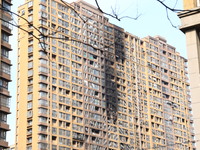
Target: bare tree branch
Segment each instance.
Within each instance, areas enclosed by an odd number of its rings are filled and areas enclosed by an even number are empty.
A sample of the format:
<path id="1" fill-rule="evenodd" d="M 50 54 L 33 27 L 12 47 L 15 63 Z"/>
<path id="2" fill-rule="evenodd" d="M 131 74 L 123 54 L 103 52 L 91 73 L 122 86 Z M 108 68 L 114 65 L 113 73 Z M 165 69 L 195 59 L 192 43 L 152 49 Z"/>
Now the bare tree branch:
<path id="1" fill-rule="evenodd" d="M 31 23 L 25 18 L 12 11 L 11 11 L 2 5 L 0 3 L 1 8 L 0 6 L 0 9 L 8 12 L 17 16 L 18 17 L 23 19 L 24 20 L 31 26 L 40 33 L 42 34 L 38 28 L 32 25 L 32 23 Z"/>
<path id="2" fill-rule="evenodd" d="M 42 37 L 46 37 L 40 30 L 31 23 L 25 18 L 12 11 L 11 11 L 3 6 L 4 5 L 0 5 L 0 9 L 4 11 L 6 11 L 12 14 L 17 16 L 18 17 L 22 19 L 27 23 L 28 23 L 28 25 L 32 27 L 41 34 L 45 36 Z M 5 20 L 1 18 L 2 21 L 6 22 L 11 25 L 20 29 L 30 34 L 39 41 L 40 47 L 41 45 L 42 50 L 46 52 L 46 47 L 41 43 L 46 43 L 45 42 L 43 38 L 43 42 L 41 42 L 41 39 L 36 36 L 32 33 L 24 29 L 18 25 L 16 25 L 12 23 L 10 23 L 10 22 Z"/>
<path id="3" fill-rule="evenodd" d="M 78 15 L 81 20 L 85 23 L 88 21 L 86 20 L 83 19 L 85 18 L 82 18 L 80 14 L 74 9 L 76 8 L 74 8 L 70 5 L 69 5 L 65 2 L 62 0 L 61 1 L 64 5 L 69 7 L 70 8 Z"/>
<path id="4" fill-rule="evenodd" d="M 175 9 L 176 5 L 177 7 L 178 0 L 176 0 L 175 4 L 174 5 L 173 9 Z"/>
<path id="5" fill-rule="evenodd" d="M 63 33 L 61 32 L 60 32 L 56 30 L 57 31 L 50 33 L 52 34 L 45 34 L 42 32 L 36 27 L 25 18 L 5 8 L 1 5 L 0 9 L 1 9 L 10 13 L 17 16 L 22 19 L 26 22 L 32 27 L 38 31 L 40 35 L 40 37 L 39 37 L 35 35 L 31 32 L 25 29 L 18 25 L 16 25 L 8 21 L 3 19 L 4 18 L 0 18 L 0 20 L 1 20 L 13 26 L 14 27 L 15 27 L 31 35 L 36 39 L 38 40 L 41 47 L 44 52 L 47 52 L 46 49 L 45 45 L 42 44 L 45 43 L 45 38 L 57 39 L 61 40 L 70 41 L 80 42 L 78 43 L 84 44 L 91 47 L 96 50 L 99 50 L 104 52 L 104 48 L 108 48 L 114 45 L 114 42 L 109 44 L 109 45 L 102 48 L 103 49 L 93 46 L 93 45 L 80 40 L 74 38 L 69 36 L 67 36 L 63 38 L 57 37 L 52 35 L 55 35 L 57 33 Z M 50 61 L 50 58 L 49 59 Z"/>
<path id="6" fill-rule="evenodd" d="M 166 7 L 166 12 L 167 18 L 170 23 L 172 27 L 176 28 L 178 27 L 174 25 L 171 20 L 169 16 L 169 13 L 167 8 Z"/>
<path id="7" fill-rule="evenodd" d="M 140 15 L 136 15 L 138 16 L 134 18 L 129 16 L 124 16 L 119 19 L 125 19 L 126 18 L 136 20 L 143 14 L 138 14 Z"/>
<path id="8" fill-rule="evenodd" d="M 137 17 L 133 17 L 125 16 L 119 17 L 115 11 L 114 10 L 113 8 L 112 10 L 112 14 L 104 12 L 101 8 L 98 2 L 98 0 L 95 0 L 96 5 L 99 11 L 104 14 L 113 18 L 119 21 L 121 21 L 121 19 L 127 18 L 131 19 L 136 20 L 141 16 L 141 14 L 136 16 Z"/>
<path id="9" fill-rule="evenodd" d="M 168 6 L 168 5 L 164 3 L 164 1 L 159 0 L 155 0 L 158 2 L 162 5 L 167 9 L 173 12 L 178 12 L 176 13 L 181 12 L 188 12 L 197 11 L 195 10 L 190 10 L 178 9 L 172 8 Z M 177 2 L 176 1 L 176 3 L 177 3 Z"/>
<path id="10" fill-rule="evenodd" d="M 169 16 L 169 11 L 167 10 L 169 10 L 176 13 L 181 12 L 192 12 L 197 10 L 190 10 L 176 9 L 175 8 L 177 4 L 178 0 L 176 0 L 175 4 L 173 8 L 168 6 L 168 5 L 164 3 L 164 0 L 163 1 L 159 0 L 155 0 L 158 2 L 164 7 L 165 7 L 166 11 L 166 16 L 172 27 L 177 28 L 179 28 L 173 24 Z"/>
<path id="11" fill-rule="evenodd" d="M 8 21 L 3 19 L 4 18 L 0 18 L 1 21 L 2 19 L 2 21 L 7 23 L 22 30 L 27 33 L 31 33 L 30 32 L 24 29 L 18 25 L 16 25 Z M 32 34 L 31 34 L 33 37 L 40 41 L 40 40 L 41 39 L 36 36 Z"/>
<path id="12" fill-rule="evenodd" d="M 95 47 L 92 45 L 83 41 L 76 39 L 72 37 L 66 37 L 62 38 L 54 36 L 56 33 L 60 33 L 56 28 L 56 31 L 49 34 L 48 35 L 43 33 L 36 27 L 30 22 L 25 18 L 19 15 L 18 14 L 11 11 L 1 5 L 0 6 L 1 6 L 0 9 L 1 9 L 10 13 L 17 16 L 22 19 L 26 22 L 37 31 L 38 31 L 41 37 L 38 37 L 32 33 L 31 34 L 32 36 L 38 40 L 40 45 L 42 49 L 46 52 L 46 47 L 44 47 L 43 43 L 45 43 L 45 38 L 57 39 L 69 41 L 74 41 L 79 42 L 86 45 L 91 47 L 97 50 L 105 51 L 102 49 Z M 136 15 L 138 16 L 134 18 L 134 17 L 127 16 L 119 17 L 116 12 L 116 8 L 115 11 L 112 7 L 112 14 L 107 13 L 102 10 L 99 5 L 98 0 L 95 0 L 97 7 L 98 10 L 102 13 L 118 20 L 119 22 L 120 20 L 125 18 L 137 20 L 141 15 L 142 14 Z M 189 12 L 194 10 L 183 10 L 179 9 L 171 8 L 164 3 L 164 1 L 158 0 L 157 1 L 166 8 L 166 12 L 167 18 L 172 26 L 175 28 L 177 28 L 172 22 L 169 16 L 169 12 L 168 10 L 175 12 L 185 11 Z M 81 20 L 85 23 L 87 22 L 89 18 L 86 20 L 83 18 L 82 17 L 73 7 L 62 0 L 60 1 L 66 6 L 73 10 Z M 18 28 L 30 34 L 30 32 L 29 32 L 20 26 L 16 25 L 13 24 L 8 21 L 4 20 L 1 18 L 0 18 L 1 20 L 6 22 L 13 26 Z M 114 44 L 116 43 L 112 43 L 108 46 L 103 47 L 106 48 L 108 48 Z M 177 2 L 177 0 L 176 0 L 176 4 Z"/>

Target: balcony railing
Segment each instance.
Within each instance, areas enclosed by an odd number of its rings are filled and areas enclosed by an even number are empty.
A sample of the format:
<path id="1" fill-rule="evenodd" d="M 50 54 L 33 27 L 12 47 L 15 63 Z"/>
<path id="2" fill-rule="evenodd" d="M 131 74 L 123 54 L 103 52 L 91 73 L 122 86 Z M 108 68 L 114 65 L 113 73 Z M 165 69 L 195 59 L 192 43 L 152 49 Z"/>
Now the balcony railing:
<path id="1" fill-rule="evenodd" d="M 7 21 L 2 21 L 2 26 L 10 30 L 14 29 L 13 28 L 12 25 L 8 24 L 10 23 L 7 23 L 11 21 L 5 22 Z"/>

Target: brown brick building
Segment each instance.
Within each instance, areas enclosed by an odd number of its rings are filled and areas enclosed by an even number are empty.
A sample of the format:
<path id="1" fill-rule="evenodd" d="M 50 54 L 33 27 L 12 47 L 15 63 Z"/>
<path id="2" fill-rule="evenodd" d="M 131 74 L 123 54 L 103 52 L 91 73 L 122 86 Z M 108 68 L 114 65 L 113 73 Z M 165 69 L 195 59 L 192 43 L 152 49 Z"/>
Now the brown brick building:
<path id="1" fill-rule="evenodd" d="M 1 17 L 0 24 L 0 33 L 1 37 L 0 46 L 1 44 L 0 53 L 0 150 L 5 150 L 3 149 L 8 148 L 8 143 L 6 140 L 6 132 L 9 131 L 9 126 L 7 123 L 7 116 L 10 112 L 9 104 L 10 102 L 10 95 L 8 89 L 8 85 L 11 80 L 11 76 L 10 78 L 11 73 L 10 70 L 11 62 L 9 59 L 9 53 L 11 50 L 11 46 L 9 42 L 9 38 L 11 35 L 11 27 L 8 22 L 12 20 L 11 18 L 11 14 L 9 12 L 11 9 L 11 0 L 3 0 L 1 1 L 0 2 L 1 6 L 0 13 Z"/>

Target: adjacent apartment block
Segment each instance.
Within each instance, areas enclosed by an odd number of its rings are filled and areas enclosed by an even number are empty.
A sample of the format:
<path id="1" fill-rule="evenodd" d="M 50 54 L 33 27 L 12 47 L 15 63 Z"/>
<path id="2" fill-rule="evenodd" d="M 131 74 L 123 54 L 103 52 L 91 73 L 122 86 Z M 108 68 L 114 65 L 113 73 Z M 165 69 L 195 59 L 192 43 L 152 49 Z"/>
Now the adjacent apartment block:
<path id="1" fill-rule="evenodd" d="M 8 85 L 11 80 L 10 71 L 11 62 L 9 59 L 9 53 L 11 50 L 11 46 L 9 42 L 9 36 L 11 36 L 11 28 L 8 22 L 12 20 L 11 15 L 9 11 L 11 10 L 11 0 L 3 0 L 1 1 L 0 2 L 1 7 L 0 12 L 0 36 L 1 34 L 0 49 L 0 150 L 4 150 L 4 149 L 8 148 L 8 143 L 6 140 L 6 132 L 9 131 L 9 126 L 7 123 L 7 116 L 10 112 L 9 104 L 10 102 L 10 95 L 8 89 Z"/>
<path id="2" fill-rule="evenodd" d="M 187 53 L 188 57 L 188 62 L 189 72 L 191 87 L 192 109 L 193 109 L 194 123 L 195 134 L 196 140 L 200 140 L 200 110 L 199 112 L 200 104 L 200 33 L 200 11 L 199 13 L 200 7 L 200 1 L 198 0 L 184 0 L 184 9 L 187 10 L 192 10 L 190 11 L 186 11 L 179 13 L 179 17 L 181 20 L 182 24 L 180 28 L 185 34 L 186 36 Z M 200 144 L 198 141 L 197 144 L 197 149 L 200 149 Z"/>
<path id="3" fill-rule="evenodd" d="M 95 7 L 81 0 L 70 4 L 59 0 L 36 0 L 32 1 L 28 0 L 25 4 L 19 7 L 18 12 L 21 17 L 18 20 L 20 26 L 25 30 L 19 30 L 18 35 L 18 66 L 16 136 L 16 150 L 112 150 L 155 149 L 182 150 L 191 149 L 195 149 L 194 145 L 193 122 L 191 118 L 190 95 L 187 73 L 187 60 L 179 55 L 173 46 L 169 45 L 165 39 L 159 36 L 153 37 L 149 36 L 143 39 L 126 32 L 122 28 L 110 23 L 108 19 Z"/>

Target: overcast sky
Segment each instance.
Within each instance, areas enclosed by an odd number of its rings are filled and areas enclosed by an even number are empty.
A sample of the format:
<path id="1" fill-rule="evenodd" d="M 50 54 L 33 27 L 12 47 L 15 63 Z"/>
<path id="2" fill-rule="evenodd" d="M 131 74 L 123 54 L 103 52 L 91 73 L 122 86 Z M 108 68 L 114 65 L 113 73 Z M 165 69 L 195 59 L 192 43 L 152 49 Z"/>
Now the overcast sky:
<path id="1" fill-rule="evenodd" d="M 149 35 L 152 36 L 159 35 L 165 38 L 170 45 L 176 47 L 177 51 L 181 53 L 182 56 L 186 57 L 185 35 L 179 30 L 173 27 L 172 26 L 167 18 L 166 9 L 159 3 L 155 0 L 99 0 L 99 4 L 102 10 L 110 14 L 114 9 L 120 17 L 127 16 L 131 17 L 135 17 L 140 14 L 142 15 L 136 20 L 126 18 L 120 21 L 110 18 L 110 22 L 124 28 L 128 32 L 141 38 Z M 15 112 L 16 104 L 15 106 L 16 100 L 16 79 L 17 49 L 17 29 L 13 27 L 13 36 L 10 40 L 13 50 L 10 55 L 10 60 L 11 58 L 13 64 L 12 69 L 12 82 L 9 86 L 12 96 L 10 106 L 11 104 L 11 110 L 12 114 L 8 116 L 8 122 L 10 125 L 11 131 L 8 132 L 7 138 L 10 145 L 14 144 L 15 132 Z M 176 0 L 165 0 L 169 6 L 181 9 L 182 7 L 182 0 L 178 0 L 176 4 Z M 169 16 L 174 26 L 180 26 L 180 21 L 176 14 L 169 12 Z M 23 4 L 23 0 L 18 0 L 13 1 L 12 11 L 17 12 L 17 7 L 22 4 Z M 95 0 L 84 0 L 91 4 L 95 5 Z M 75 0 L 65 0 L 68 2 L 71 2 Z M 16 17 L 13 21 L 17 22 Z"/>

